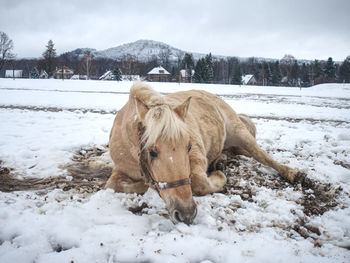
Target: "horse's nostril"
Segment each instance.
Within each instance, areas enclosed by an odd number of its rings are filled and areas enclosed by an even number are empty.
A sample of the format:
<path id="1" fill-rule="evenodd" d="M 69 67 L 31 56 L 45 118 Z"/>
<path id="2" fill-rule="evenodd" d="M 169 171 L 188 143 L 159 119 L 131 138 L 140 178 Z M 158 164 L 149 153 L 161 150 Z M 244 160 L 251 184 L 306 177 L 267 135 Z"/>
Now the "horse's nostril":
<path id="1" fill-rule="evenodd" d="M 177 221 L 179 222 L 183 222 L 183 219 L 180 212 L 176 210 L 175 210 L 173 214 L 173 218 Z"/>

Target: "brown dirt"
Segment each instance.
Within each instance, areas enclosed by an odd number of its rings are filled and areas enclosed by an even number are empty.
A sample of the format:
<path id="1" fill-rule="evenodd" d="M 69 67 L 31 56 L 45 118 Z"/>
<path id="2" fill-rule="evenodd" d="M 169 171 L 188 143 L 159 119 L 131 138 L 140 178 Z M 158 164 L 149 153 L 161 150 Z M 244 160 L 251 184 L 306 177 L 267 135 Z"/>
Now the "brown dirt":
<path id="1" fill-rule="evenodd" d="M 255 194 L 255 189 L 258 187 L 264 187 L 275 190 L 282 190 L 288 187 L 293 187 L 295 191 L 301 191 L 304 196 L 296 202 L 304 207 L 303 211 L 305 215 L 309 216 L 314 215 L 321 215 L 327 211 L 337 206 L 339 203 L 337 199 L 342 190 L 341 187 L 336 188 L 329 184 L 322 183 L 308 178 L 306 174 L 301 174 L 299 182 L 292 184 L 281 177 L 265 173 L 261 171 L 262 165 L 252 160 L 245 157 L 238 156 L 234 158 L 228 159 L 224 166 L 223 170 L 229 180 L 225 188 L 225 193 L 232 194 L 236 194 L 240 195 L 242 199 L 253 202 L 253 197 Z M 242 188 L 239 183 L 242 179 L 247 183 Z M 248 166 L 240 164 L 247 162 L 251 165 Z"/>
<path id="2" fill-rule="evenodd" d="M 92 158 L 100 156 L 105 152 L 107 148 L 99 147 L 101 148 L 86 148 L 79 151 L 73 156 L 71 164 L 69 163 L 61 167 L 67 171 L 67 176 L 60 176 L 45 178 L 32 178 L 24 177 L 22 180 L 13 174 L 14 169 L 8 167 L 4 167 L 0 160 L 0 191 L 7 192 L 31 190 L 52 189 L 57 188 L 66 191 L 74 189 L 81 193 L 86 192 L 91 193 L 96 192 L 102 189 L 111 173 L 112 168 L 109 166 L 94 166 L 90 164 Z"/>

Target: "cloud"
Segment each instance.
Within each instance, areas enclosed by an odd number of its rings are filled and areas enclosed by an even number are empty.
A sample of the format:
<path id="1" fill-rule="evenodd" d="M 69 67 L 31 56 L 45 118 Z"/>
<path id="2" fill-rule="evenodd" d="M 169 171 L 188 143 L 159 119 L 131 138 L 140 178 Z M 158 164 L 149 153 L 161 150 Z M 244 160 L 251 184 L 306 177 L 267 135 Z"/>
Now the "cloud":
<path id="1" fill-rule="evenodd" d="M 164 42 L 188 51 L 240 56 L 255 56 L 281 58 L 285 53 L 291 53 L 300 58 L 324 58 L 328 56 L 341 60 L 350 54 L 350 17 L 347 12 L 350 8 L 350 1 L 344 0 L 304 0 L 266 0 L 246 1 L 240 0 L 204 1 L 165 1 L 153 0 L 143 1 L 139 0 L 129 1 L 123 0 L 117 1 L 107 0 L 98 2 L 78 0 L 74 1 L 18 1 L 4 0 L 0 12 L 0 29 L 8 34 L 15 42 L 15 52 L 21 57 L 40 56 L 48 40 L 53 39 L 59 54 L 82 46 L 103 49 L 140 39 L 151 39 Z"/>

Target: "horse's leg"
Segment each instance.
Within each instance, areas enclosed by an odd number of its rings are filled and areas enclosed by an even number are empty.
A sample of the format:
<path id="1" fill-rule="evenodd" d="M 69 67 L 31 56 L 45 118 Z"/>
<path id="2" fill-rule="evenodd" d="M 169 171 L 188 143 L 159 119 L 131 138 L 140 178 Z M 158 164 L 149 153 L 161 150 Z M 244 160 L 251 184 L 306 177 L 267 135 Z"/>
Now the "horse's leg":
<path id="1" fill-rule="evenodd" d="M 224 149 L 224 151 L 228 153 L 230 156 L 243 155 L 248 157 L 252 157 L 250 153 L 245 150 L 241 147 L 238 147 L 234 146 L 227 149 Z"/>
<path id="2" fill-rule="evenodd" d="M 194 195 L 204 195 L 212 193 L 217 192 L 223 191 L 227 180 L 225 175 L 221 171 L 217 170 L 210 173 L 208 177 L 207 172 L 207 163 L 206 158 L 203 154 L 196 153 L 196 156 L 191 156 L 191 187 Z"/>
<path id="3" fill-rule="evenodd" d="M 132 180 L 129 176 L 126 175 L 115 169 L 114 169 L 111 176 L 110 177 L 106 183 L 105 188 L 104 186 L 105 189 L 110 188 L 117 192 L 132 193 L 143 194 L 147 191 L 148 187 L 144 182 L 143 180 L 137 181 Z"/>
<path id="4" fill-rule="evenodd" d="M 248 115 L 244 114 L 239 114 L 236 116 L 238 116 L 240 120 L 244 125 L 249 132 L 254 138 L 255 140 L 256 136 L 256 128 L 254 124 L 251 120 Z M 243 155 L 248 157 L 252 157 L 250 153 L 241 147 L 233 146 L 231 147 L 225 150 L 225 151 L 234 156 L 237 155 Z"/>
<path id="5" fill-rule="evenodd" d="M 285 165 L 280 164 L 274 160 L 263 150 L 257 145 L 254 134 L 249 130 L 246 123 L 242 121 L 242 118 L 237 118 L 237 116 L 232 116 L 231 121 L 228 125 L 227 138 L 226 146 L 230 146 L 234 149 L 238 150 L 241 149 L 244 155 L 253 157 L 254 159 L 263 164 L 273 168 L 278 171 L 281 176 L 293 183 L 298 172 L 298 170 L 289 167 Z"/>

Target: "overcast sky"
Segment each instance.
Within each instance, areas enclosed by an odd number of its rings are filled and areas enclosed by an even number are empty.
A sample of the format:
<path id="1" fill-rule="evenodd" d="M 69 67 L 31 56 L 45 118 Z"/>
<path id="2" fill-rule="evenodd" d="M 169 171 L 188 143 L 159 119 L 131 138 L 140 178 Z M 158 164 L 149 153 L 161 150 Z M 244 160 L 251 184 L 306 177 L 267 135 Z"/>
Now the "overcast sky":
<path id="1" fill-rule="evenodd" d="M 160 0 L 100 0 L 72 0 L 68 1 L 58 0 L 0 0 L 0 31 L 4 31 L 14 42 L 15 47 L 14 52 L 19 57 L 40 57 L 49 39 L 53 40 L 58 54 L 81 47 L 90 47 L 100 50 L 143 39 L 149 39 L 164 42 L 185 51 L 244 57 L 256 56 L 260 57 L 281 58 L 286 54 L 292 54 L 298 59 L 325 59 L 329 57 L 342 61 L 350 54 L 350 0 L 222 0 L 206 1 L 176 0 L 172 1 Z"/>

